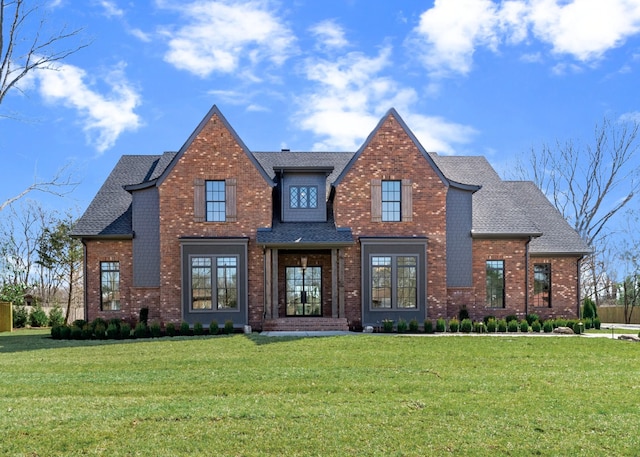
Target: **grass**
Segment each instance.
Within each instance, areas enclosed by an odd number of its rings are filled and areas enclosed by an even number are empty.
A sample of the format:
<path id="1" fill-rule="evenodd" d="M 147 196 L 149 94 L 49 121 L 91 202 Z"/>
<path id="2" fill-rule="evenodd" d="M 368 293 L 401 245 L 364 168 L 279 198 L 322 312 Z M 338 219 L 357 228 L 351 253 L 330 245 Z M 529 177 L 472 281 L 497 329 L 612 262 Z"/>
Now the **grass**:
<path id="1" fill-rule="evenodd" d="M 637 363 L 640 345 L 603 338 L 557 337 L 419 337 L 368 335 L 297 339 L 238 335 L 133 341 L 55 341 L 38 331 L 0 334 L 0 456 L 141 455 L 309 456 L 540 455 L 640 455 L 640 369 Z"/>

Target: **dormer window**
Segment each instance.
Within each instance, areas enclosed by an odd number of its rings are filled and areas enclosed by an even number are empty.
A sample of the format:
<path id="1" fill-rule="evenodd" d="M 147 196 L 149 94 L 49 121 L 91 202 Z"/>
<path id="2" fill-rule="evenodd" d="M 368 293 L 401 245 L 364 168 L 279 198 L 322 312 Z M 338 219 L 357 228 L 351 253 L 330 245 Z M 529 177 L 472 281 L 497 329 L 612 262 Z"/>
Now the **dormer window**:
<path id="1" fill-rule="evenodd" d="M 289 191 L 290 200 L 289 198 L 290 207 L 294 209 L 313 209 L 318 207 L 318 190 L 317 186 L 290 186 Z"/>

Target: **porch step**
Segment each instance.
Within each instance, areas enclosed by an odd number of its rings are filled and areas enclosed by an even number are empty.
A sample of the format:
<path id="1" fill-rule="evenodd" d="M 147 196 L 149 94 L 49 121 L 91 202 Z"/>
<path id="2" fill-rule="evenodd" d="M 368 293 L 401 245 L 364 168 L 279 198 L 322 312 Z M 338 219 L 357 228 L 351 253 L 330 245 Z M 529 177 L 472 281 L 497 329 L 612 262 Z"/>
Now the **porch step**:
<path id="1" fill-rule="evenodd" d="M 349 331 L 349 326 L 346 318 L 327 318 L 319 317 L 283 318 L 265 320 L 263 324 L 263 331 Z"/>

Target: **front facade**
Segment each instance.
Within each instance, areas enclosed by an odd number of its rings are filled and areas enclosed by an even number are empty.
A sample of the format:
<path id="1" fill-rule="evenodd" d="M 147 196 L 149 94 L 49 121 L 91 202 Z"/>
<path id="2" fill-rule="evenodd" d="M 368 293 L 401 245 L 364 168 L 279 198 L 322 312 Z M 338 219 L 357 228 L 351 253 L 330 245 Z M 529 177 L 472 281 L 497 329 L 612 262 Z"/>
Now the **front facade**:
<path id="1" fill-rule="evenodd" d="M 426 152 L 395 110 L 388 111 L 357 152 L 252 152 L 247 148 L 215 105 L 178 152 L 159 155 L 122 156 L 73 232 L 85 245 L 85 308 L 89 321 L 97 317 L 135 319 L 141 308 L 149 308 L 149 318 L 160 322 L 221 323 L 231 320 L 237 328 L 249 324 L 255 329 L 358 329 L 366 325 L 378 325 L 386 319 L 410 321 L 454 317 L 464 306 L 472 317 L 537 314 L 542 317 L 575 316 L 579 308 L 579 261 L 590 250 L 531 182 L 503 182 L 483 157 L 445 157 Z"/>

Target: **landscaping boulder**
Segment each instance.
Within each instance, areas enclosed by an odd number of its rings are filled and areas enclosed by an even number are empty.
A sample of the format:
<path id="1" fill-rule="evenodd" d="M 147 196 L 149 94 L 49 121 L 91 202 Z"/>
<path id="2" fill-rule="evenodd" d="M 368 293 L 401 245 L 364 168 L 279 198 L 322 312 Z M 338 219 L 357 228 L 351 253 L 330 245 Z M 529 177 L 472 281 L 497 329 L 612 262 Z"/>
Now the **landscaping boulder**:
<path id="1" fill-rule="evenodd" d="M 640 337 L 632 335 L 621 335 L 617 338 L 620 340 L 626 340 L 636 342 L 640 342 Z"/>
<path id="2" fill-rule="evenodd" d="M 553 333 L 558 334 L 563 334 L 572 335 L 576 333 L 569 327 L 558 327 L 553 330 Z"/>

